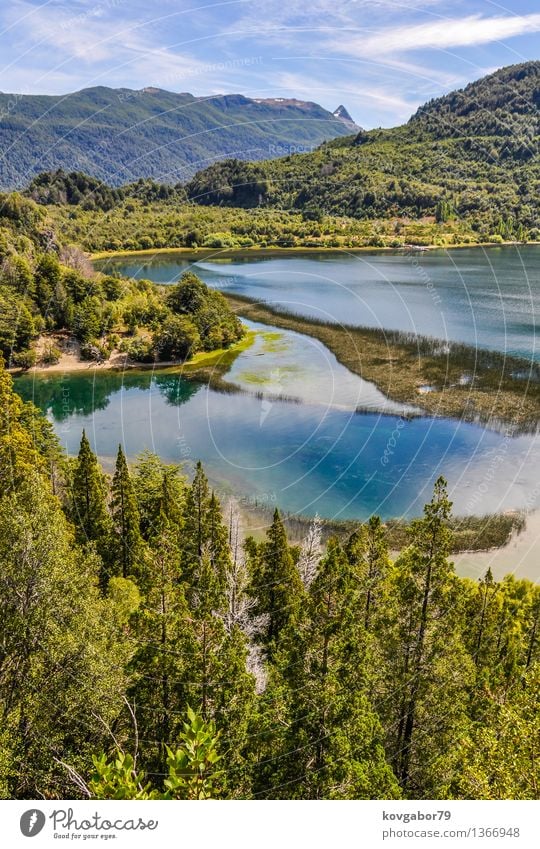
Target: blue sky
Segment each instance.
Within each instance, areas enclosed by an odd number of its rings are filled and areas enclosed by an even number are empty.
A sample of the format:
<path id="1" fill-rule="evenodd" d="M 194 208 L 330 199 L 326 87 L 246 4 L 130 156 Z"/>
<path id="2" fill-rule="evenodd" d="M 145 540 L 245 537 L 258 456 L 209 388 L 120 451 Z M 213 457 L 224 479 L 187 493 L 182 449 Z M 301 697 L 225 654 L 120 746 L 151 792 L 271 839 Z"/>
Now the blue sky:
<path id="1" fill-rule="evenodd" d="M 357 122 L 366 127 L 389 126 L 406 120 L 419 104 L 506 65 L 540 57 L 540 12 L 537 0 L 513 0 L 511 7 L 487 0 L 408 0 L 225 0 L 219 3 L 190 0 L 47 0 L 3 0 L 0 9 L 0 91 L 57 94 L 95 85 L 136 88 L 151 86 L 203 95 L 237 91 L 253 97 L 293 97 L 315 101 L 332 110 L 343 102 Z"/>

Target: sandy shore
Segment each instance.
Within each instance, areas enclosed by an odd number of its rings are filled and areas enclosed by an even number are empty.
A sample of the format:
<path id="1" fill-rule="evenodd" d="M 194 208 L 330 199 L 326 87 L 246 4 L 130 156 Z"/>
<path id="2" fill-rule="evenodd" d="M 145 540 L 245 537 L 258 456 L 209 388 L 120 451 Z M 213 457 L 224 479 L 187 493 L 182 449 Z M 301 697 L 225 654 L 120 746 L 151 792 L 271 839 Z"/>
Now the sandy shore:
<path id="1" fill-rule="evenodd" d="M 405 253 L 412 251 L 453 251 L 471 248 L 494 248 L 540 244 L 534 241 L 524 243 L 513 240 L 500 243 L 488 242 L 469 242 L 447 245 L 421 245 L 409 244 L 397 247 L 357 246 L 340 246 L 336 247 L 318 246 L 262 247 L 257 245 L 241 248 L 207 248 L 170 247 L 130 250 L 100 251 L 88 254 L 90 261 L 98 261 L 108 259 L 127 259 L 140 257 L 145 260 L 153 256 L 176 255 L 180 258 L 197 260 L 226 258 L 230 259 L 254 256 L 272 257 L 272 256 L 332 254 L 394 253 L 398 252 Z"/>
<path id="2" fill-rule="evenodd" d="M 490 567 L 495 579 L 499 580 L 510 573 L 516 578 L 526 578 L 540 584 L 540 510 L 531 512 L 527 515 L 525 528 L 518 534 L 514 534 L 506 546 L 486 552 L 466 552 L 452 556 L 458 575 L 477 579 L 482 577 Z"/>
<path id="3" fill-rule="evenodd" d="M 71 373 L 93 371 L 152 370 L 175 369 L 187 377 L 207 373 L 208 369 L 214 370 L 216 376 L 224 374 L 238 355 L 252 345 L 257 334 L 253 331 L 247 331 L 240 340 L 228 348 L 209 351 L 199 351 L 187 360 L 158 361 L 146 363 L 129 360 L 126 354 L 117 350 L 113 351 L 108 359 L 101 362 L 82 360 L 80 356 L 80 345 L 77 340 L 62 333 L 58 333 L 40 336 L 36 344 L 38 355 L 42 354 L 46 346 L 52 343 L 62 352 L 57 363 L 45 365 L 41 362 L 29 369 L 23 369 L 19 367 L 12 367 L 7 370 L 13 374 L 35 374 L 42 375 L 58 373 Z"/>

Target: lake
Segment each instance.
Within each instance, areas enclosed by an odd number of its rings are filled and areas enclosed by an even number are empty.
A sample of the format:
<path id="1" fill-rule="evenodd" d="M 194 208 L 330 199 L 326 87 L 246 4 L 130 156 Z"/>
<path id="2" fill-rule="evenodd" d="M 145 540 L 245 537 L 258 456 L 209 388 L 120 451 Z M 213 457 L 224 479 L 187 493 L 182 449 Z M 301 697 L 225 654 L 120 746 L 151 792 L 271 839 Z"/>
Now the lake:
<path id="1" fill-rule="evenodd" d="M 366 325 L 419 333 L 539 359 L 535 321 L 540 312 L 540 246 L 506 246 L 441 251 L 379 253 L 294 255 L 283 257 L 252 257 L 190 261 L 177 254 L 124 258 L 102 261 L 97 265 L 104 270 L 117 271 L 128 276 L 151 279 L 162 284 L 174 282 L 190 267 L 209 285 L 238 294 L 263 300 L 302 314 L 346 324 Z"/>
<path id="2" fill-rule="evenodd" d="M 93 369 L 73 374 L 20 377 L 15 385 L 24 398 L 31 398 L 47 413 L 68 453 L 76 453 L 83 427 L 107 468 L 111 468 L 120 441 L 131 460 L 147 447 L 168 461 L 183 463 L 188 473 L 199 458 L 222 496 L 233 493 L 251 504 L 276 505 L 289 512 L 337 518 L 365 518 L 376 512 L 386 517 L 418 515 L 439 473 L 447 477 L 456 512 L 475 515 L 510 509 L 530 509 L 540 505 L 540 441 L 533 435 L 510 436 L 467 423 L 419 415 L 420 410 L 390 402 L 376 387 L 347 371 L 319 341 L 298 334 L 251 323 L 256 334 L 254 344 L 237 357 L 226 378 L 242 391 L 233 394 L 221 393 L 169 371 L 115 373 Z M 536 357 L 534 320 L 540 286 L 538 248 L 421 253 L 415 258 L 383 254 L 252 259 L 196 263 L 194 269 L 210 285 L 277 303 L 310 315 L 320 315 L 348 323 L 378 324 L 466 341 Z M 169 256 L 139 262 L 132 258 L 108 264 L 124 274 L 172 283 L 192 263 Z"/>

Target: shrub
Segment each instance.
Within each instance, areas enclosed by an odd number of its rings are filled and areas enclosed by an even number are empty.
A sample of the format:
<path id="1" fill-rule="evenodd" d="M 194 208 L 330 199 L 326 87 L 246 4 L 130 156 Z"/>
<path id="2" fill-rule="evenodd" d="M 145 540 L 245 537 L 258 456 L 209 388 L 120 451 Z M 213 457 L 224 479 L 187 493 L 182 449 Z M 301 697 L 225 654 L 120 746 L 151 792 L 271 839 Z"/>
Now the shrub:
<path id="1" fill-rule="evenodd" d="M 105 347 L 94 341 L 88 341 L 81 344 L 80 353 L 81 359 L 88 361 L 102 362 L 108 358 L 108 353 Z"/>
<path id="2" fill-rule="evenodd" d="M 14 365 L 22 367 L 24 369 L 28 369 L 34 366 L 37 360 L 37 355 L 35 349 L 26 349 L 13 354 L 12 361 Z"/>
<path id="3" fill-rule="evenodd" d="M 58 347 L 51 343 L 45 347 L 41 357 L 41 362 L 47 365 L 53 365 L 59 362 L 62 355 L 62 351 Z"/>
<path id="4" fill-rule="evenodd" d="M 201 339 L 198 330 L 191 320 L 177 315 L 171 315 L 154 334 L 153 341 L 159 360 L 183 360 L 200 349 Z"/>
<path id="5" fill-rule="evenodd" d="M 141 337 L 129 340 L 124 340 L 121 344 L 120 349 L 127 354 L 130 359 L 136 362 L 153 362 L 155 358 L 153 346 L 151 342 Z"/>

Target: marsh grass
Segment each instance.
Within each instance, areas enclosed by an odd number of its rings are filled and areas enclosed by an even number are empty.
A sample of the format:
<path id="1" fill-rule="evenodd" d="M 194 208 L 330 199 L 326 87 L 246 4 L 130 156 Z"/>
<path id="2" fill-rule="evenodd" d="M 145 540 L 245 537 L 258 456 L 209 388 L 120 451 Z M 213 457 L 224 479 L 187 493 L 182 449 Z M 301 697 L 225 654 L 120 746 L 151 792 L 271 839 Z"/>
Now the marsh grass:
<path id="1" fill-rule="evenodd" d="M 307 318 L 245 297 L 225 293 L 231 307 L 242 317 L 265 324 L 309 335 L 318 339 L 332 351 L 340 363 L 366 380 L 372 382 L 391 400 L 422 407 L 430 415 L 451 417 L 489 425 L 495 428 L 507 430 L 510 434 L 536 431 L 540 415 L 540 364 L 526 359 L 467 345 L 399 331 L 357 326 L 340 325 L 314 318 Z M 421 394 L 421 386 L 432 386 L 432 391 Z"/>
<path id="2" fill-rule="evenodd" d="M 459 516 L 451 517 L 449 524 L 452 536 L 451 547 L 451 554 L 467 552 L 487 551 L 503 547 L 507 544 L 513 534 L 518 534 L 524 530 L 526 522 L 525 515 L 519 512 L 498 513 L 481 516 Z M 387 545 L 391 551 L 402 551 L 410 542 L 410 522 L 397 518 L 385 521 L 384 526 Z M 364 523 L 352 520 L 322 519 L 322 538 L 325 544 L 332 535 L 344 540 Z M 283 519 L 291 542 L 297 544 L 304 540 L 311 521 L 310 517 L 284 512 Z M 256 522 L 270 525 L 272 520 L 273 507 L 263 504 L 251 506 L 248 511 Z"/>

